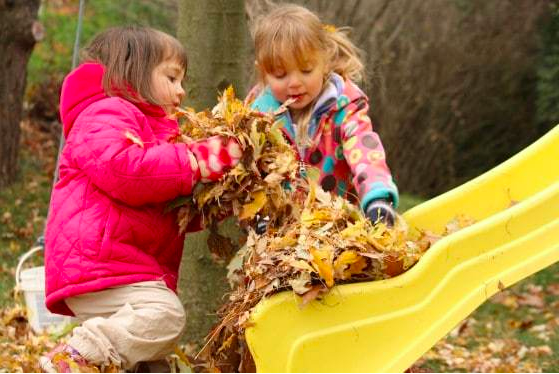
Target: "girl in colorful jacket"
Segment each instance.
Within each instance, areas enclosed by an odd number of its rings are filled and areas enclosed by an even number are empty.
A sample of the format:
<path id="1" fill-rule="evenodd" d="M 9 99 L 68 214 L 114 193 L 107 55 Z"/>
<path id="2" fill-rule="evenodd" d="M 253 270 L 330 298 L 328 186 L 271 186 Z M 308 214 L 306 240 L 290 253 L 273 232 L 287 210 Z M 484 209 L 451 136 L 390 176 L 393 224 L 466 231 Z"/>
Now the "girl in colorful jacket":
<path id="1" fill-rule="evenodd" d="M 253 108 L 265 112 L 276 112 L 282 104 L 287 104 L 288 109 L 276 119 L 282 122 L 284 135 L 294 146 L 303 164 L 319 169 L 319 182 L 323 189 L 354 200 L 358 198 L 362 209 L 373 223 L 382 222 L 392 226 L 395 216 L 394 208 L 398 203 L 398 192 L 386 163 L 384 150 L 378 135 L 373 131 L 371 121 L 368 115 L 368 98 L 353 81 L 361 78 L 363 69 L 358 50 L 345 35 L 344 31 L 322 23 L 317 16 L 305 8 L 297 5 L 283 5 L 257 20 L 253 34 L 255 46 L 256 66 L 260 82 L 249 94 L 247 100 Z"/>
<path id="2" fill-rule="evenodd" d="M 241 154 L 238 144 L 230 139 L 215 137 L 190 144 L 172 142 L 179 134 L 178 123 L 170 117 L 186 94 L 181 85 L 187 66 L 186 52 L 176 39 L 162 32 L 147 28 L 124 27 L 106 30 L 96 37 L 85 51 L 85 62 L 65 77 L 60 100 L 60 111 L 66 143 L 60 156 L 60 178 L 54 186 L 46 230 L 46 306 L 54 313 L 76 316 L 82 323 L 75 329 L 68 341 L 41 358 L 41 367 L 48 372 L 66 372 L 85 365 L 85 371 L 92 371 L 91 365 L 114 365 L 130 370 L 139 362 L 158 361 L 172 352 L 185 324 L 185 312 L 176 292 L 178 269 L 183 251 L 184 235 L 179 234 L 176 213 L 166 209 L 169 201 L 181 195 L 189 195 L 197 181 L 215 181 L 238 162 Z"/>

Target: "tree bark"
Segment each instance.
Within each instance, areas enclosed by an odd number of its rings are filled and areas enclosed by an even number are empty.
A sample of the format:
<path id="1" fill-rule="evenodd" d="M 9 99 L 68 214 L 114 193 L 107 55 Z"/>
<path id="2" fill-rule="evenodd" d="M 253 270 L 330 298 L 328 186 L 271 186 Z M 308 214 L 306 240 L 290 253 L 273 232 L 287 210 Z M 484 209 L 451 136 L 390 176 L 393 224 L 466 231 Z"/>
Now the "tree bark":
<path id="1" fill-rule="evenodd" d="M 180 298 L 186 310 L 186 327 L 182 342 L 191 343 L 201 349 L 205 337 L 217 321 L 216 310 L 227 301 L 226 295 L 230 290 L 227 278 L 227 270 L 225 266 L 217 263 L 212 259 L 208 245 L 209 230 L 205 230 L 188 235 L 185 241 L 184 255 L 181 263 L 178 289 Z M 245 234 L 238 228 L 236 218 L 232 217 L 224 221 L 218 228 L 219 234 L 231 240 L 232 244 L 238 249 L 241 247 L 237 244 Z"/>
<path id="2" fill-rule="evenodd" d="M 246 93 L 247 80 L 246 73 L 246 61 L 248 34 L 246 23 L 246 15 L 244 5 L 244 0 L 181 0 L 179 6 L 179 15 L 178 38 L 186 47 L 189 59 L 186 88 L 187 94 L 187 105 L 199 110 L 211 107 L 216 104 L 217 95 L 232 83 L 238 97 L 243 97 Z"/>
<path id="3" fill-rule="evenodd" d="M 23 103 L 23 98 L 26 82 L 26 70 L 29 58 L 35 44 L 40 38 L 43 29 L 37 21 L 37 14 L 41 0 L 0 0 L 0 67 L 0 126 L 0 189 L 14 182 L 18 169 L 18 156 L 20 136 L 20 122 L 22 117 Z"/>
<path id="4" fill-rule="evenodd" d="M 213 107 L 217 102 L 217 95 L 230 85 L 234 87 L 238 97 L 243 98 L 246 93 L 247 80 L 246 73 L 248 33 L 244 5 L 244 0 L 181 0 L 179 4 L 179 17 L 178 38 L 186 46 L 189 62 L 186 85 L 187 96 L 186 105 L 199 110 Z M 187 235 L 181 269 L 179 284 L 179 294 L 187 312 L 187 327 L 182 341 L 201 346 L 204 338 L 216 321 L 215 311 L 225 302 L 225 294 L 230 290 L 226 278 L 226 267 L 213 262 L 207 243 L 209 234 L 208 229 L 198 233 Z M 242 234 L 234 219 L 230 219 L 219 227 L 220 234 L 231 239 L 234 245 L 238 245 L 238 239 Z"/>

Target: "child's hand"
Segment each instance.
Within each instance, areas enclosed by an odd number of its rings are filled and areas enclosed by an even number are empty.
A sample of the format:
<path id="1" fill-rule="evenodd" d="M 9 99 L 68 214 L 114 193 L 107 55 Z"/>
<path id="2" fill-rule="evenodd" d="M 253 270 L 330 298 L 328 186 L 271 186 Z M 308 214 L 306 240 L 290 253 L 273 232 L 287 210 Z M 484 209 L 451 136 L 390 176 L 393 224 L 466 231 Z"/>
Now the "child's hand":
<path id="1" fill-rule="evenodd" d="M 215 136 L 192 143 L 189 147 L 197 160 L 200 172 L 202 182 L 218 181 L 226 171 L 237 165 L 242 155 L 241 148 L 235 139 L 221 136 Z"/>
<path id="2" fill-rule="evenodd" d="M 257 214 L 256 216 L 255 233 L 259 235 L 262 235 L 266 233 L 270 219 L 268 216 L 262 217 L 261 216 Z"/>
<path id="3" fill-rule="evenodd" d="M 371 221 L 374 225 L 380 222 L 385 223 L 388 227 L 392 227 L 394 224 L 396 213 L 392 206 L 391 201 L 383 199 L 378 199 L 380 200 L 375 200 L 369 203 L 365 212 L 366 217 Z"/>

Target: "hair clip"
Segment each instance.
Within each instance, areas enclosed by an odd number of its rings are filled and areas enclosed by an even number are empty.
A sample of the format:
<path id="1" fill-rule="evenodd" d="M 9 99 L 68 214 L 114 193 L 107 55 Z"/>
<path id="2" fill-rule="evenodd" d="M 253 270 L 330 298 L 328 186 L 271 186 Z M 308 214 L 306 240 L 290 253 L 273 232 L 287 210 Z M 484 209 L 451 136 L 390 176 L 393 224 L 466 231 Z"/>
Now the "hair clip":
<path id="1" fill-rule="evenodd" d="M 325 31 L 328 32 L 333 33 L 337 31 L 336 27 L 334 25 L 330 24 L 323 24 L 322 26 Z"/>

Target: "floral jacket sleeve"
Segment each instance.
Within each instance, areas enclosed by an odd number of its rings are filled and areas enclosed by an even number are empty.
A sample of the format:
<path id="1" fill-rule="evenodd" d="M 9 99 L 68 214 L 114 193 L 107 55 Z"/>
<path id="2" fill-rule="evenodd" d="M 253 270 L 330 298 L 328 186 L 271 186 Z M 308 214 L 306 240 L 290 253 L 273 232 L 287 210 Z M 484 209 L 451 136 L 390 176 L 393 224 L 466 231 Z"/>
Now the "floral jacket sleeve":
<path id="1" fill-rule="evenodd" d="M 390 171 L 386 163 L 385 152 L 378 134 L 373 131 L 372 124 L 368 114 L 369 105 L 364 95 L 356 100 L 349 102 L 334 115 L 334 126 L 340 126 L 344 157 L 351 170 L 353 184 L 359 196 L 362 209 L 366 208 L 371 201 L 382 198 L 391 200 L 396 207 L 398 203 L 398 190 L 392 179 Z M 342 100 L 338 100 L 338 107 L 345 104 Z M 349 81 L 347 85 L 353 85 Z"/>

